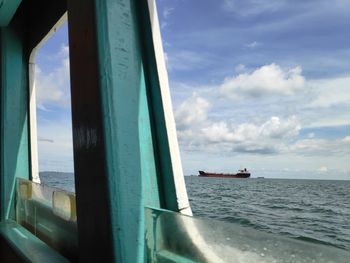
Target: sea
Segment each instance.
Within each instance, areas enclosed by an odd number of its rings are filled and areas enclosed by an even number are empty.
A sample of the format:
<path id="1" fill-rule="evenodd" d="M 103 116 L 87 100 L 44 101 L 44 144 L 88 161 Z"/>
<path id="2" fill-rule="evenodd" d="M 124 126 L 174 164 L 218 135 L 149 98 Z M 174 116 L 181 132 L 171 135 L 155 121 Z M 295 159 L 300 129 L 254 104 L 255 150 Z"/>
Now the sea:
<path id="1" fill-rule="evenodd" d="M 191 206 L 194 216 L 205 218 L 210 218 L 233 223 L 243 226 L 296 239 L 332 246 L 350 251 L 350 181 L 284 179 L 257 179 L 251 178 L 245 179 L 206 178 L 194 176 L 186 176 L 185 180 Z M 40 177 L 43 184 L 74 192 L 74 177 L 72 173 L 49 172 L 41 172 Z"/>

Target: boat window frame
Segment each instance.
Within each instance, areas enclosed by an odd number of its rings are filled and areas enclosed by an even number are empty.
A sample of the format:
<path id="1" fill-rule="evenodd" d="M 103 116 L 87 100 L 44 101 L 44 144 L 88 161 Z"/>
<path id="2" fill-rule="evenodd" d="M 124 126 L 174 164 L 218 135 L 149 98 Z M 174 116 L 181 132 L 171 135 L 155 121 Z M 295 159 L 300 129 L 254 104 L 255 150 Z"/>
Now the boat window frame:
<path id="1" fill-rule="evenodd" d="M 30 168 L 31 176 L 30 180 L 36 183 L 41 183 L 39 175 L 38 143 L 37 122 L 36 96 L 35 73 L 36 60 L 36 56 L 38 51 L 57 31 L 64 23 L 68 22 L 68 15 L 66 11 L 63 15 L 54 25 L 46 35 L 42 39 L 32 50 L 29 57 L 28 67 L 29 73 L 29 83 L 28 87 L 29 91 L 28 101 L 29 107 L 29 136 Z"/>

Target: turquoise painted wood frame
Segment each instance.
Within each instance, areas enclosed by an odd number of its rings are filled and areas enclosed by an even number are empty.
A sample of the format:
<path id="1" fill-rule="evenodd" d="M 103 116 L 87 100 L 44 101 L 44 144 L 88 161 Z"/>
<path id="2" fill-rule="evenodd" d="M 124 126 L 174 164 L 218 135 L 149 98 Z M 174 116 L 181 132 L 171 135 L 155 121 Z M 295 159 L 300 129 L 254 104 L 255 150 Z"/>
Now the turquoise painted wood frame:
<path id="1" fill-rule="evenodd" d="M 16 177 L 31 178 L 29 98 L 29 69 L 28 64 L 30 55 L 33 49 L 45 36 L 64 13 L 68 10 L 73 131 L 74 158 L 77 205 L 79 248 L 79 260 L 83 262 L 89 261 L 108 262 L 143 262 L 145 258 L 145 235 L 144 210 L 146 205 L 190 214 L 179 155 L 164 63 L 160 68 L 159 63 L 162 58 L 162 50 L 159 35 L 159 27 L 153 0 L 58 0 L 54 1 L 38 0 L 23 0 L 13 17 L 8 12 L 8 25 L 0 28 L 1 59 L 0 64 L 1 112 L 0 168 L 1 220 L 5 220 L 14 216 L 14 185 Z"/>
<path id="2" fill-rule="evenodd" d="M 15 182 L 16 178 L 30 179 L 31 164 L 29 135 L 30 131 L 29 114 L 29 58 L 33 49 L 44 37 L 50 30 L 56 22 L 66 11 L 66 1 L 56 1 L 52 3 L 42 0 L 35 1 L 35 3 L 27 0 L 22 3 L 13 16 L 8 13 L 8 18 L 11 20 L 7 26 L 0 27 L 0 76 L 1 106 L 0 123 L 1 121 L 0 146 L 0 188 L 1 212 L 0 217 L 2 221 L 10 218 L 14 219 L 14 196 Z M 0 12 L 4 13 L 7 9 L 8 0 L 1 6 Z"/>
<path id="3" fill-rule="evenodd" d="M 118 0 L 77 0 L 68 2 L 68 12 L 73 126 L 74 159 L 80 255 L 80 261 L 143 262 L 145 258 L 145 231 L 144 212 L 145 206 L 149 205 L 174 211 L 186 211 L 190 213 L 179 157 L 171 105 L 165 103 L 170 101 L 167 84 L 166 68 L 160 68 L 158 52 L 162 53 L 161 44 L 155 41 L 155 33 L 159 28 L 155 10 L 154 1 Z"/>
<path id="4" fill-rule="evenodd" d="M 14 218 L 14 198 L 16 177 L 29 178 L 28 116 L 28 74 L 26 56 L 24 24 L 24 20 L 18 19 L 5 28 L 1 28 L 0 34 L 1 58 L 0 74 L 1 86 L 1 164 L 1 219 Z"/>
<path id="5" fill-rule="evenodd" d="M 11 20 L 15 13 L 22 0 L 0 0 L 0 26 L 7 26 Z"/>
<path id="6" fill-rule="evenodd" d="M 44 37 L 55 23 L 66 11 L 66 1 L 58 1 L 51 3 L 43 0 L 33 1 L 26 0 L 15 10 L 11 14 L 7 4 L 13 3 L 17 1 L 5 1 L 0 7 L 1 22 L 0 31 L 0 123 L 1 127 L 0 136 L 0 224 L 1 228 L 0 235 L 0 254 L 1 262 L 49 262 L 67 262 L 64 258 L 58 255 L 50 248 L 27 231 L 22 231 L 20 226 L 10 219 L 15 219 L 15 187 L 17 178 L 30 179 L 31 175 L 30 137 L 29 108 L 29 58 L 33 49 Z M 8 21 L 4 22 L 3 16 L 6 12 Z"/>

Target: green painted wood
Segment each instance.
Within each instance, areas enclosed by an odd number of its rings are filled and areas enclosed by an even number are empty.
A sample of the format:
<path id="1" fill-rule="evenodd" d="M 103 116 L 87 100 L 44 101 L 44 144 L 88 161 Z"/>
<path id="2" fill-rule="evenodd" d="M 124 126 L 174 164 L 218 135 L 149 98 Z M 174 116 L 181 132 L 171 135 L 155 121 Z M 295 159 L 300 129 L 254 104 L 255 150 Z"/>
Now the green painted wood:
<path id="1" fill-rule="evenodd" d="M 30 178 L 30 167 L 29 116 L 28 96 L 29 96 L 28 70 L 29 56 L 33 49 L 51 29 L 66 10 L 66 0 L 49 1 L 39 0 L 34 1 L 24 0 L 13 16 L 8 16 L 9 24 L 5 27 L 0 27 L 0 123 L 1 127 L 0 138 L 0 224 L 6 224 L 6 219 L 15 219 L 15 186 L 17 178 Z M 0 256 L 3 259 L 9 258 L 25 262 L 68 262 L 51 249 L 45 249 L 47 245 L 25 233 L 12 224 L 6 228 L 1 227 L 0 252 L 6 253 L 6 257 Z M 0 8 L 0 19 L 5 19 L 2 15 L 5 11 L 3 4 Z M 2 4 L 6 2 L 0 0 Z M 64 235 L 64 230 L 60 234 Z"/>
<path id="2" fill-rule="evenodd" d="M 165 122 L 165 112 L 164 112 L 162 95 L 160 89 L 160 83 L 157 68 L 157 63 L 155 57 L 155 50 L 153 42 L 151 24 L 151 20 L 147 1 L 140 1 L 136 10 L 138 22 L 140 38 L 142 42 L 141 51 L 145 74 L 147 77 L 148 96 L 150 101 L 149 110 L 152 115 L 152 128 L 155 139 L 154 145 L 155 149 L 155 154 L 158 161 L 158 169 L 164 203 L 163 208 L 173 211 L 178 211 L 178 207 L 177 198 L 174 180 L 174 172 L 172 169 L 172 160 L 170 155 L 169 140 Z"/>
<path id="3" fill-rule="evenodd" d="M 14 218 L 13 201 L 15 179 L 18 177 L 28 179 L 30 176 L 30 154 L 29 149 L 30 145 L 29 138 L 28 98 L 29 94 L 28 71 L 29 56 L 32 50 L 52 28 L 59 18 L 63 15 L 66 10 L 66 0 L 57 0 L 50 4 L 45 0 L 30 1 L 25 0 L 16 11 L 16 13 L 11 22 L 7 27 L 0 27 L 0 60 L 1 118 L 0 149 L 1 162 L 0 167 L 1 219 L 6 219 L 10 217 Z M 7 4 L 8 0 L 3 3 Z"/>
<path id="4" fill-rule="evenodd" d="M 40 240 L 23 227 L 19 225 L 15 222 L 11 220 L 7 220 L 0 223 L 0 239 L 3 239 L 0 242 L 0 256 L 1 260 L 6 260 L 0 262 L 22 262 L 45 263 L 49 262 L 52 263 L 68 263 L 69 261 L 60 255 L 46 244 Z"/>
<path id="5" fill-rule="evenodd" d="M 22 0 L 0 0 L 0 27 L 2 27 L 7 26 L 10 22 L 20 4 Z"/>
<path id="6" fill-rule="evenodd" d="M 0 61 L 1 67 L 0 77 L 1 93 L 1 149 L 0 153 L 1 157 L 1 168 L 0 172 L 1 180 L 1 220 L 10 218 L 14 218 L 14 200 L 15 180 L 17 177 L 29 179 L 29 156 L 28 133 L 28 65 L 24 41 L 25 37 L 25 22 L 20 18 L 15 20 L 7 27 L 0 29 L 1 57 Z"/>
<path id="7" fill-rule="evenodd" d="M 159 207 L 161 197 L 159 191 L 157 177 L 157 161 L 153 147 L 155 134 L 152 136 L 150 107 L 148 103 L 148 88 L 146 84 L 147 78 L 144 74 L 141 49 L 142 43 L 139 37 L 139 30 L 136 10 L 140 7 L 140 1 L 96 1 L 96 12 L 99 64 L 103 71 L 100 80 L 106 151 L 107 168 L 110 194 L 117 201 L 111 207 L 111 214 L 114 248 L 117 253 L 117 262 L 144 262 L 144 205 L 152 204 Z"/>
<path id="8" fill-rule="evenodd" d="M 148 19 L 147 0 L 68 0 L 71 68 L 74 156 L 75 161 L 80 261 L 97 261 L 142 262 L 144 258 L 144 209 L 145 205 L 176 210 L 176 197 L 164 119 L 164 114 L 157 81 L 155 60 L 151 42 L 149 21 L 144 25 L 144 19 Z M 6 218 L 10 215 L 14 181 L 16 177 L 29 178 L 28 128 L 27 113 L 28 70 L 27 63 L 31 50 L 50 28 L 49 27 L 65 8 L 63 0 L 59 0 L 49 5 L 44 0 L 32 1 L 24 1 L 19 11 L 8 27 L 1 29 L 1 189 L 2 218 Z M 31 23 L 25 23 L 27 18 Z"/>
<path id="9" fill-rule="evenodd" d="M 160 134 L 157 125 L 165 125 L 163 121 L 155 121 L 159 114 L 164 116 L 162 104 L 155 101 L 153 89 L 158 89 L 149 73 L 156 74 L 156 69 L 150 70 L 155 64 L 145 65 L 154 53 L 143 55 L 151 46 L 145 42 L 145 36 L 139 32 L 144 29 L 143 20 L 139 18 L 141 8 L 145 8 L 147 1 L 123 0 L 76 0 L 68 2 L 71 76 L 74 154 L 79 236 L 80 260 L 105 260 L 121 262 L 144 262 L 144 206 L 149 205 L 177 210 L 175 190 L 172 179 L 171 163 L 165 127 Z M 172 205 L 168 205 L 171 197 L 175 199 Z M 168 198 L 163 192 L 172 191 Z M 170 186 L 164 189 L 164 180 Z"/>

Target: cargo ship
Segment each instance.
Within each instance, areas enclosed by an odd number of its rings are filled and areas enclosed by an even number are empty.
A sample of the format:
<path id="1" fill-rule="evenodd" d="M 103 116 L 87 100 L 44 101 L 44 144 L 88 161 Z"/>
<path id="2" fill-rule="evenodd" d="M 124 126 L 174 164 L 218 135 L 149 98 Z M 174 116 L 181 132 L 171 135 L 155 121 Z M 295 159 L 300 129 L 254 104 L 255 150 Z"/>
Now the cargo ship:
<path id="1" fill-rule="evenodd" d="M 199 175 L 198 176 L 204 177 L 208 177 L 225 178 L 249 178 L 250 176 L 250 172 L 245 168 L 240 170 L 239 169 L 238 173 L 233 174 L 225 173 L 210 173 L 202 171 L 199 171 Z"/>

